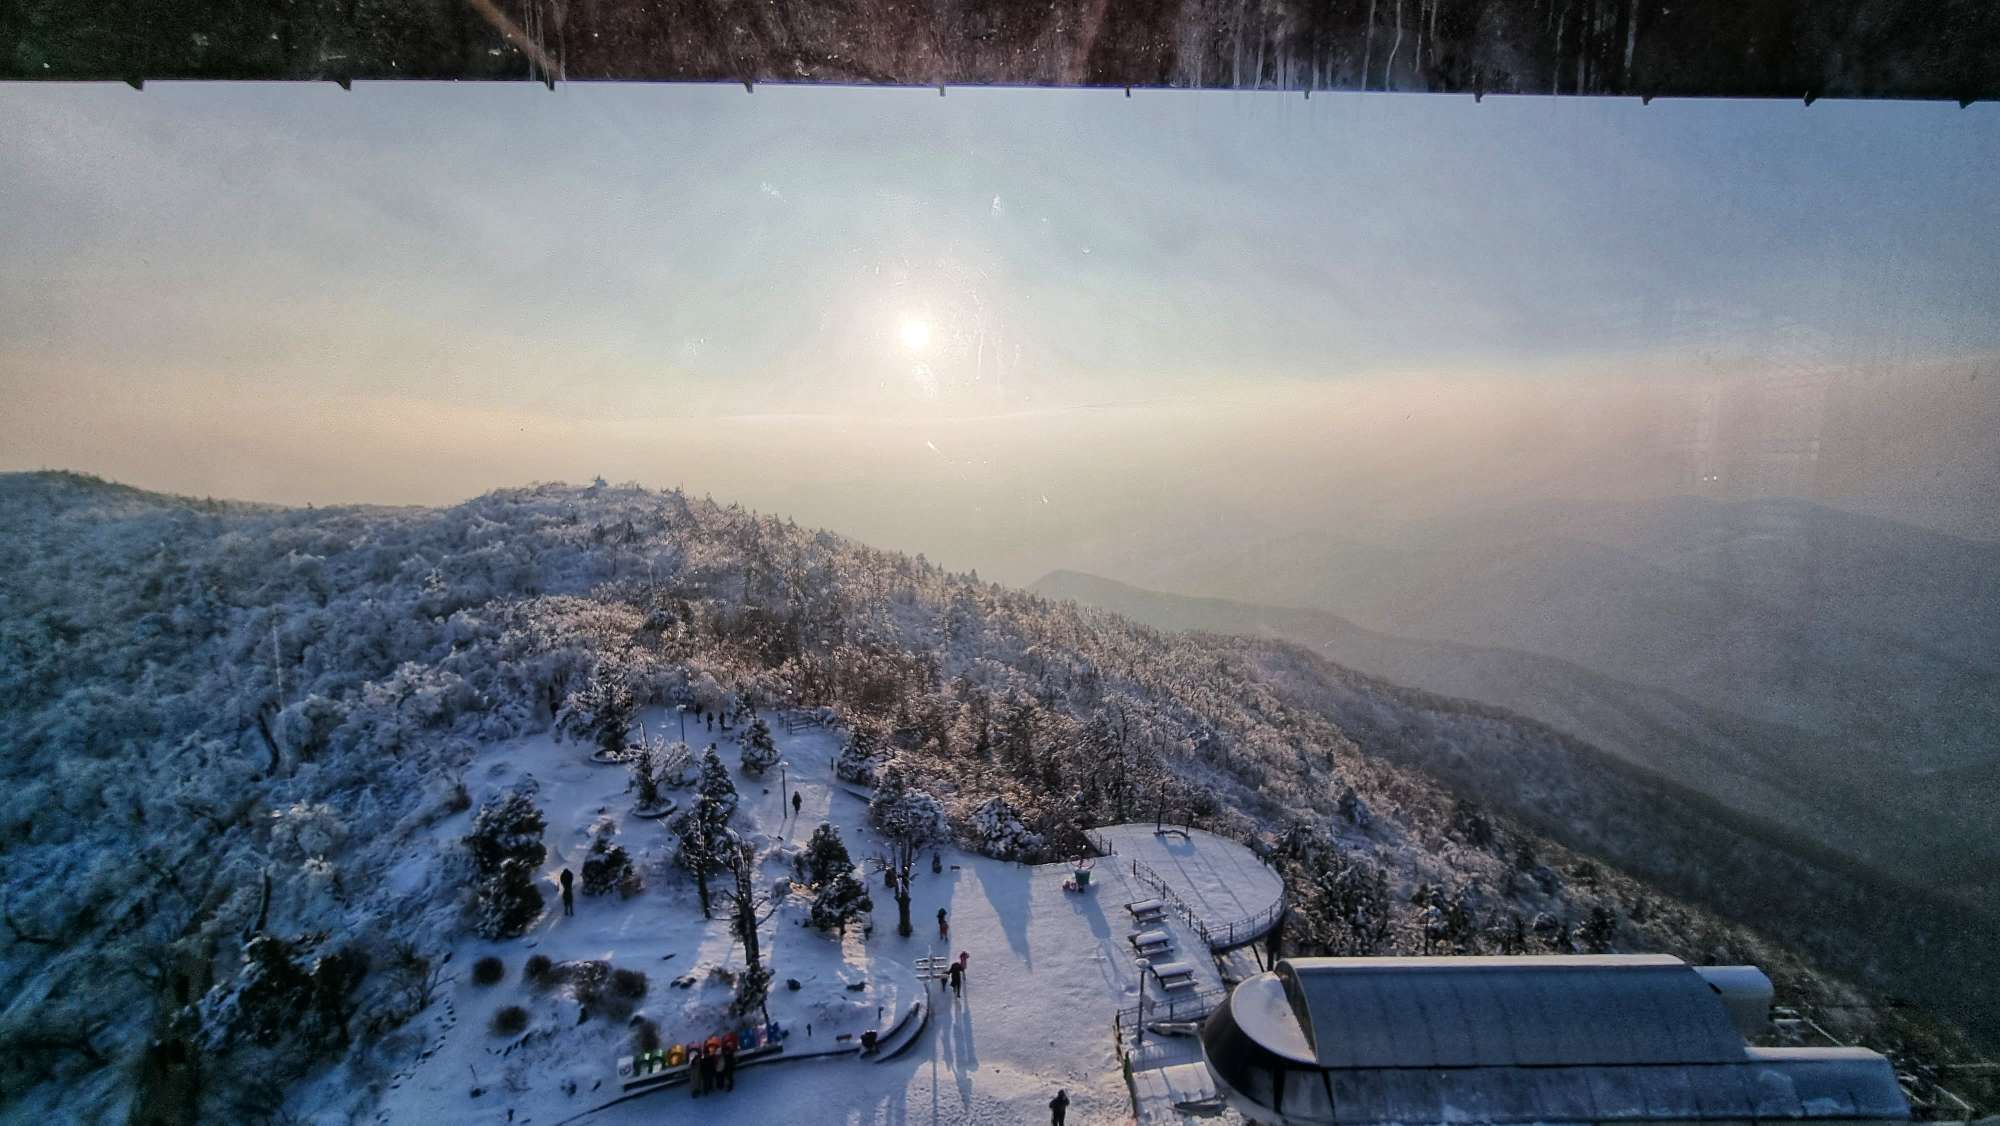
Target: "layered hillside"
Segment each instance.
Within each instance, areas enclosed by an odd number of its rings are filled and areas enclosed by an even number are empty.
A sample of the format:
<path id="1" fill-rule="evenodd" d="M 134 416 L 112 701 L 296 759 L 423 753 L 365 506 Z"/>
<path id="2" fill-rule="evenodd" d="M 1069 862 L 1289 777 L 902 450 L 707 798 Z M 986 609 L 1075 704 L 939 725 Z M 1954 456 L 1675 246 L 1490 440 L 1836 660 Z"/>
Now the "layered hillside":
<path id="1" fill-rule="evenodd" d="M 432 1003 L 396 970 L 473 926 L 473 888 L 461 863 L 410 873 L 402 845 L 467 805 L 464 769 L 479 745 L 543 731 L 611 681 L 640 705 L 821 709 L 849 738 L 878 746 L 937 795 L 962 834 L 987 798 L 1004 796 L 1053 857 L 1081 846 L 1086 826 L 1159 813 L 1273 847 L 1297 906 L 1286 941 L 1302 950 L 1648 949 L 1767 966 L 1784 995 L 1830 1025 L 1917 1060 L 1954 1052 L 1955 1033 L 1915 1011 L 1885 1010 L 1758 933 L 1793 936 L 1870 988 L 1900 988 L 1939 1009 L 1991 1007 L 1992 969 L 1967 962 L 1944 987 L 1916 993 L 1901 961 L 1862 951 L 1865 893 L 1821 907 L 1793 895 L 1735 925 L 1703 905 L 1756 902 L 1761 859 L 1783 860 L 1783 880 L 1817 894 L 1824 870 L 1689 801 L 1655 812 L 1659 790 L 1624 790 L 1597 753 L 1517 716 L 1396 689 L 1271 641 L 1158 631 L 707 500 L 631 487 L 535 485 L 439 509 L 275 509 L 157 496 L 70 474 L 0 477 L 0 770 L 5 776 L 1 1034 L 9 1112 L 42 1119 L 247 1120 L 277 1112 L 291 1083 L 336 1059 L 397 1051 L 398 1030 Z M 246 998 L 307 964 L 268 960 L 271 936 L 310 951 L 311 1018 L 280 1027 L 245 1025 Z M 1652 852 L 1693 858 L 1640 883 Z M 1745 862 L 1729 867 L 1697 842 L 1712 833 Z M 1946 932 L 1909 938 L 1958 958 Z M 1602 848 L 1594 860 L 1561 840 Z"/>

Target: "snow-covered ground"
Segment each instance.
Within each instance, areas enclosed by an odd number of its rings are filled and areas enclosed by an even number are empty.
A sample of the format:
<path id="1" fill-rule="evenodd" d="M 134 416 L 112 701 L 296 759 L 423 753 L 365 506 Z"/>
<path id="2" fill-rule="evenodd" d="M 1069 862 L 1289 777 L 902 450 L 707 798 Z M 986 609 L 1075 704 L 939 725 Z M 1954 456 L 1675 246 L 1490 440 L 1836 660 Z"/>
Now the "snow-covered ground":
<path id="1" fill-rule="evenodd" d="M 924 862 L 913 882 L 915 935 L 897 937 L 895 901 L 875 878 L 872 934 L 851 930 L 844 942 L 804 926 L 806 896 L 792 895 L 763 929 L 765 954 L 776 975 L 769 1010 L 791 1032 L 786 1055 L 844 1046 L 837 1037 L 888 1026 L 912 1001 L 928 997 L 934 1016 L 910 1051 L 882 1063 L 847 1056 L 745 1069 L 734 1091 L 695 1101 L 682 1085 L 605 1107 L 621 1093 L 615 1061 L 631 1052 L 632 1020 L 652 1019 L 665 1043 L 701 1038 L 734 1024 L 724 1016 L 731 990 L 709 974 L 744 962 L 725 919 L 702 920 L 691 879 L 669 864 L 670 844 L 662 823 L 633 818 L 624 768 L 590 762 L 585 748 L 538 737 L 488 746 L 465 774 L 475 803 L 531 777 L 546 819 L 545 914 L 524 937 L 496 942 L 468 938 L 452 952 L 456 977 L 415 1027 L 408 1067 L 391 1079 L 374 1117 L 385 1122 L 587 1123 L 604 1126 L 662 1121 L 1007 1123 L 1041 1121 L 1057 1088 L 1069 1091 L 1073 1123 L 1130 1122 L 1134 1114 L 1112 1035 L 1114 1013 L 1138 1002 L 1143 980 L 1126 936 L 1135 928 L 1123 905 L 1152 896 L 1122 865 L 1100 860 L 1089 895 L 1064 891 L 1068 865 L 1026 866 L 945 849 L 938 875 Z M 732 825 L 760 848 L 767 889 L 791 872 L 790 857 L 823 819 L 838 826 L 858 864 L 881 844 L 865 826 L 866 802 L 832 776 L 836 734 L 812 727 L 788 735 L 772 717 L 788 783 L 804 800 L 793 818 L 775 770 L 758 780 L 741 775 L 733 739 L 690 728 L 689 743 L 718 742 L 743 798 Z M 563 961 L 599 959 L 648 974 L 650 988 L 627 1021 L 588 1016 L 563 989 L 537 989 L 523 981 L 522 966 L 532 953 Z M 563 916 L 556 879 L 563 867 L 579 873 L 593 831 L 609 825 L 647 878 L 645 891 L 631 898 L 577 896 L 574 917 Z M 469 826 L 469 811 L 436 826 L 431 848 L 392 868 L 386 878 L 417 886 L 434 877 Z M 346 1120 L 359 1103 L 350 1078 L 336 1071 L 307 1086 L 293 1105 L 325 1121 Z M 914 959 L 963 952 L 971 958 L 963 997 L 917 980 Z M 1196 969 L 1196 991 L 1220 988 L 1215 962 L 1188 927 L 1169 918 L 1176 959 Z M 531 1014 L 526 1033 L 496 1036 L 488 1027 L 496 1010 L 520 1004 Z M 471 983 L 471 963 L 486 953 L 503 958 L 507 976 L 495 986 Z M 648 729 L 674 735 L 672 716 L 647 714 Z M 935 919 L 940 906 L 950 912 L 950 940 L 939 941 Z M 689 989 L 671 984 L 688 973 L 696 979 Z"/>

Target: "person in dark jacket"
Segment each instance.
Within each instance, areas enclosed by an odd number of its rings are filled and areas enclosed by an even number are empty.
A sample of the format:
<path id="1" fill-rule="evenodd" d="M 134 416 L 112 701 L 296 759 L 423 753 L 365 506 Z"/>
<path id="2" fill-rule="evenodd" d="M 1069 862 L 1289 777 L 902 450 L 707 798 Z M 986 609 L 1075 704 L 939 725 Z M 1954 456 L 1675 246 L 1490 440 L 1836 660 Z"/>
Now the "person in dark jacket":
<path id="1" fill-rule="evenodd" d="M 948 976 L 950 986 L 956 996 L 962 993 L 963 978 L 966 964 L 962 961 L 955 961 L 949 965 Z"/>
<path id="2" fill-rule="evenodd" d="M 948 937 L 949 927 L 946 908 L 940 907 L 937 913 L 937 919 L 939 930 L 939 934 L 941 939 Z"/>
<path id="3" fill-rule="evenodd" d="M 721 1049 L 721 1070 L 720 1075 L 721 1085 L 724 1090 L 733 1091 L 739 1041 L 735 1033 L 730 1033 L 723 1038 Z"/>
<path id="4" fill-rule="evenodd" d="M 571 870 L 564 868 L 560 874 L 559 880 L 565 916 L 573 916 L 573 884 L 574 878 Z"/>
<path id="5" fill-rule="evenodd" d="M 1065 1090 L 1059 1089 L 1054 1098 L 1050 1101 L 1049 1105 L 1051 1112 L 1051 1126 L 1064 1126 L 1066 1112 L 1069 1100 Z"/>
<path id="6" fill-rule="evenodd" d="M 802 796 L 799 792 L 794 791 L 791 800 L 793 811 L 795 817 L 800 813 L 802 806 Z"/>

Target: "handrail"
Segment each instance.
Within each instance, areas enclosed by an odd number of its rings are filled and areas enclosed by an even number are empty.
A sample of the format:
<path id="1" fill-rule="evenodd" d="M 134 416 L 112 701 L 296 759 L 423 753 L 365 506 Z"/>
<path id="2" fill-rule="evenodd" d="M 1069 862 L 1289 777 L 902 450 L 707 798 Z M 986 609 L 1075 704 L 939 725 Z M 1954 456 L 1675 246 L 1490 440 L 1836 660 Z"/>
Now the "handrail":
<path id="1" fill-rule="evenodd" d="M 1150 1021 L 1174 1021 L 1198 1019 L 1213 1011 L 1230 994 L 1227 988 L 1205 990 L 1189 995 L 1146 1002 L 1119 1010 L 1114 1020 L 1118 1027 L 1137 1026 L 1140 1018 Z"/>
<path id="2" fill-rule="evenodd" d="M 1253 916 L 1223 924 L 1210 924 L 1181 898 L 1164 879 L 1141 861 L 1134 859 L 1130 861 L 1133 874 L 1173 907 L 1212 949 L 1227 949 L 1253 940 L 1269 930 L 1286 908 L 1285 897 L 1282 890 L 1278 899 L 1272 906 Z"/>

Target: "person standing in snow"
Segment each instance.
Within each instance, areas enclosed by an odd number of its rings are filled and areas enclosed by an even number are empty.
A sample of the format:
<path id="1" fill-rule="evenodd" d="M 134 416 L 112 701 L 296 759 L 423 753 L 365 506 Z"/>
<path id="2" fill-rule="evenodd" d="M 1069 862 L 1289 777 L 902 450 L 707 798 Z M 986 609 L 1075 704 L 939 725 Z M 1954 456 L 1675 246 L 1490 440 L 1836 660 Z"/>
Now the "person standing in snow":
<path id="1" fill-rule="evenodd" d="M 791 802 L 795 819 L 799 814 L 802 807 L 802 796 L 799 792 L 795 790 L 792 795 Z"/>
<path id="2" fill-rule="evenodd" d="M 1054 1098 L 1050 1101 L 1049 1105 L 1051 1112 L 1051 1126 L 1064 1126 L 1066 1112 L 1069 1100 L 1065 1090 L 1059 1089 Z"/>
<path id="3" fill-rule="evenodd" d="M 574 878 L 570 869 L 564 868 L 560 874 L 559 880 L 564 911 L 565 916 L 573 916 L 573 884 Z"/>
<path id="4" fill-rule="evenodd" d="M 733 1091 L 738 1049 L 738 1037 L 732 1032 L 723 1038 L 721 1046 L 721 1085 L 724 1090 Z"/>
<path id="5" fill-rule="evenodd" d="M 948 978 L 950 986 L 955 996 L 962 995 L 963 978 L 965 969 L 965 962 L 961 959 L 950 964 L 948 971 Z"/>
<path id="6" fill-rule="evenodd" d="M 940 907 L 937 913 L 937 919 L 940 938 L 943 939 L 948 937 L 949 927 L 947 916 L 947 909 Z"/>

